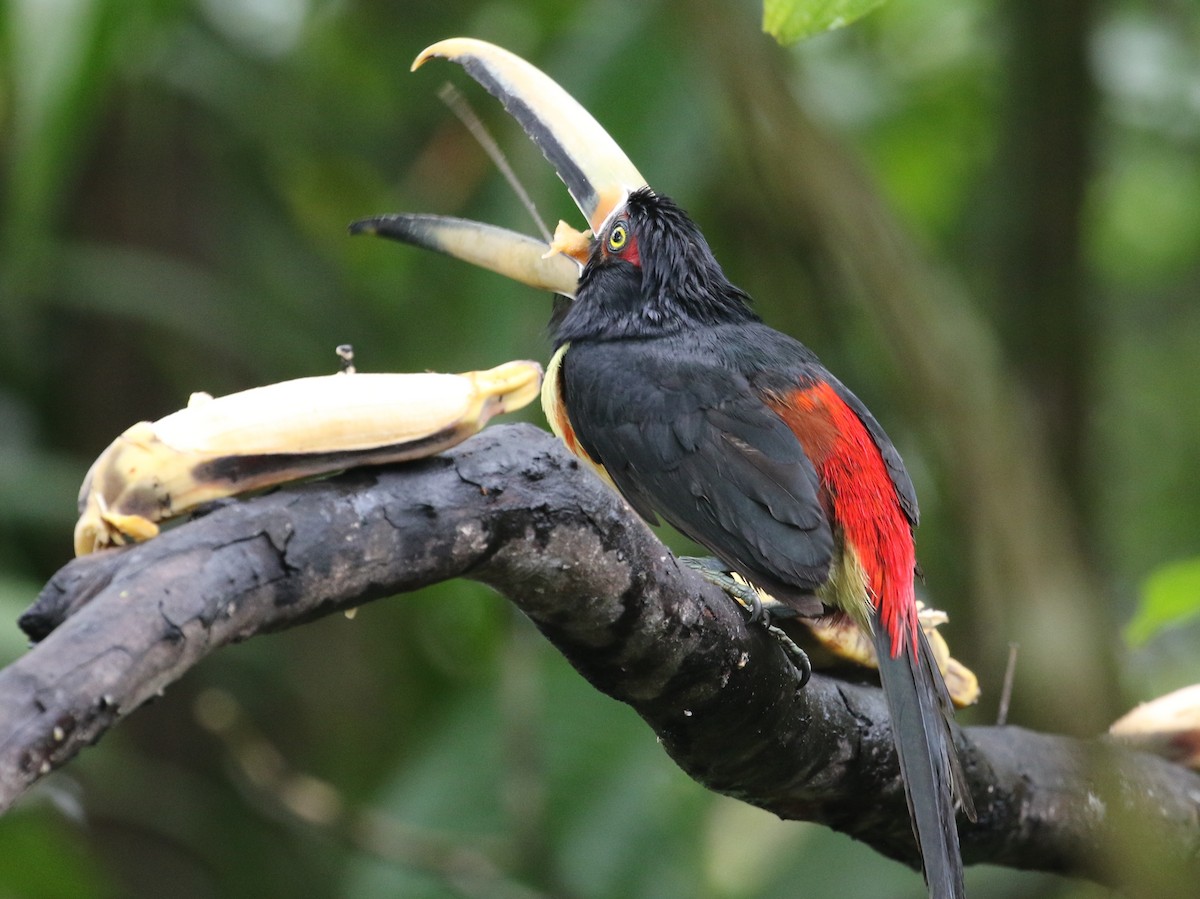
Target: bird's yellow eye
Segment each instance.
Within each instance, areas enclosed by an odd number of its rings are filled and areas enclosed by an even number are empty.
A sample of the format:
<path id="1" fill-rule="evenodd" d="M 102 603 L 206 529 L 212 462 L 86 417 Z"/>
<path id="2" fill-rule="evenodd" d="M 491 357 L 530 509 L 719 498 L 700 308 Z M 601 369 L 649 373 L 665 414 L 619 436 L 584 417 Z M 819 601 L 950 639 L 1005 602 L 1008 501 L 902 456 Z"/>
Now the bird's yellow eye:
<path id="1" fill-rule="evenodd" d="M 628 244 L 629 234 L 627 225 L 621 221 L 617 221 L 610 230 L 607 243 L 607 247 L 610 252 L 619 252 Z"/>

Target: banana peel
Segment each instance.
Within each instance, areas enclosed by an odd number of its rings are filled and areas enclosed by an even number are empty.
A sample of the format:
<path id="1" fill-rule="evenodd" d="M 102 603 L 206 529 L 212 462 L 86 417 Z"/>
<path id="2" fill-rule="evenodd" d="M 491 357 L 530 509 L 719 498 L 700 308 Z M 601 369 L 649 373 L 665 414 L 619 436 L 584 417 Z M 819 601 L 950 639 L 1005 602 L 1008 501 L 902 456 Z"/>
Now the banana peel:
<path id="1" fill-rule="evenodd" d="M 814 668 L 832 668 L 847 664 L 877 670 L 878 660 L 873 642 L 852 619 L 845 615 L 832 615 L 822 618 L 788 617 L 775 620 L 809 655 Z M 948 645 L 937 629 L 950 620 L 945 612 L 930 608 L 918 600 L 918 621 L 924 632 L 953 704 L 959 709 L 976 703 L 981 694 L 978 678 L 970 669 L 951 656 Z M 756 588 L 762 607 L 769 609 L 781 606 L 780 602 L 765 591 Z M 731 572 L 732 579 L 744 585 L 747 581 L 735 572 Z"/>
<path id="2" fill-rule="evenodd" d="M 945 612 L 927 607 L 918 600 L 918 618 L 953 703 L 958 709 L 977 703 L 981 693 L 978 679 L 972 671 L 951 655 L 948 645 L 937 629 L 949 620 Z M 851 620 L 844 616 L 832 616 L 824 619 L 798 619 L 802 626 L 806 627 L 815 643 L 828 653 L 834 663 L 846 662 L 874 669 L 879 668 L 873 641 Z"/>
<path id="3" fill-rule="evenodd" d="M 187 407 L 154 422 L 138 422 L 123 433 L 94 461 L 81 487 L 74 545 L 76 556 L 158 535 L 161 522 L 218 499 L 355 466 L 392 463 L 425 457 L 449 448 L 480 430 L 492 416 L 524 407 L 539 394 L 543 369 L 534 361 L 513 361 L 488 370 L 454 374 L 426 373 L 344 373 L 292 380 L 215 398 L 203 393 L 193 394 Z"/>

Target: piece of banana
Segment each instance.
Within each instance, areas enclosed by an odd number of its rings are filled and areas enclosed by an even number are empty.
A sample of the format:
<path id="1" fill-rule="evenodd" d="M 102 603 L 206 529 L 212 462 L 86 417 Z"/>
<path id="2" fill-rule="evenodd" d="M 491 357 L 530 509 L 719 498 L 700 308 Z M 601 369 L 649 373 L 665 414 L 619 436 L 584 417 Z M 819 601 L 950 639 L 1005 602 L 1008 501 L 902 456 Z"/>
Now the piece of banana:
<path id="1" fill-rule="evenodd" d="M 810 656 L 814 668 L 832 667 L 847 664 L 878 670 L 878 660 L 873 641 L 852 619 L 844 615 L 831 615 L 824 618 L 789 617 L 777 619 L 777 623 L 785 625 L 785 630 Z M 982 693 L 975 673 L 952 656 L 948 645 L 937 629 L 950 620 L 945 612 L 928 607 L 917 599 L 919 624 L 924 632 L 935 662 L 941 672 L 953 704 L 959 709 L 976 703 Z M 764 608 L 778 607 L 782 604 L 768 592 L 755 588 Z M 744 585 L 748 584 L 740 574 L 731 573 L 732 580 Z"/>
<path id="2" fill-rule="evenodd" d="M 515 361 L 484 371 L 455 374 L 340 374 L 287 381 L 217 398 L 199 393 L 192 396 L 187 407 L 154 422 L 138 422 L 118 437 L 93 463 L 83 483 L 79 499 L 80 518 L 73 534 L 76 555 L 84 555 L 107 546 L 148 539 L 159 533 L 158 523 L 211 501 L 286 482 L 356 466 L 404 461 L 428 456 L 452 446 L 480 430 L 493 415 L 519 409 L 539 395 L 542 367 L 533 361 Z"/>
<path id="3" fill-rule="evenodd" d="M 936 663 L 943 676 L 948 692 L 955 706 L 961 708 L 977 703 L 981 692 L 977 676 L 962 663 L 951 656 L 949 647 L 937 628 L 948 621 L 947 613 L 926 606 L 918 599 L 918 618 Z M 873 641 L 848 618 L 833 617 L 828 619 L 797 619 L 811 632 L 813 639 L 836 659 L 870 668 L 879 668 Z"/>
<path id="4" fill-rule="evenodd" d="M 1200 684 L 1185 687 L 1136 707 L 1112 725 L 1108 732 L 1117 740 L 1131 747 L 1154 753 L 1178 764 L 1200 771 Z"/>

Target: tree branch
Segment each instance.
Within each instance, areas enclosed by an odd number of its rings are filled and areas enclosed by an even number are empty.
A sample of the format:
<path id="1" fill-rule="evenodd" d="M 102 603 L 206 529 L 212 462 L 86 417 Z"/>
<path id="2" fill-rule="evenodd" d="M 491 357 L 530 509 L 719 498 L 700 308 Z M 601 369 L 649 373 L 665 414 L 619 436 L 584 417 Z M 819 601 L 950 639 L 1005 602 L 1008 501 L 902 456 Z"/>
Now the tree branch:
<path id="1" fill-rule="evenodd" d="M 757 627 L 747 627 L 732 601 L 678 563 L 640 520 L 553 439 L 528 425 L 493 428 L 444 455 L 401 467 L 357 471 L 226 506 L 141 545 L 73 561 L 53 578 L 21 624 L 42 642 L 0 674 L 0 808 L 6 808 L 26 789 L 220 646 L 460 575 L 490 584 L 510 598 L 594 686 L 638 711 L 676 762 L 699 783 L 786 817 L 826 823 L 912 865 L 917 861 L 880 690 L 818 675 L 801 691 L 779 646 Z M 962 825 L 966 861 L 1075 873 L 1111 881 L 1105 862 L 1111 839 L 1128 830 L 1153 831 L 1158 854 L 1175 866 L 1195 867 L 1200 850 L 1200 777 L 1153 757 L 1124 752 L 1102 742 L 1083 742 L 1010 728 L 967 728 L 960 740 L 980 822 Z"/>

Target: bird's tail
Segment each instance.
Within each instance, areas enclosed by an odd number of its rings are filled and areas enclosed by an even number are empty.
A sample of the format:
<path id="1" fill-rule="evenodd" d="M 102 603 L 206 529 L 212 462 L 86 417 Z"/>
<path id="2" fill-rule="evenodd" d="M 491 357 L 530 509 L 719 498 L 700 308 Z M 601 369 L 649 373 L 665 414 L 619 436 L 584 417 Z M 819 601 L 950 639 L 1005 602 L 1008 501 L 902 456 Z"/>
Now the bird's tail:
<path id="1" fill-rule="evenodd" d="M 964 896 L 963 871 L 955 812 L 956 800 L 973 821 L 974 810 L 950 729 L 951 701 L 922 630 L 917 628 L 917 657 L 907 645 L 894 657 L 886 628 L 876 619 L 873 630 L 880 671 L 912 824 L 922 859 L 925 879 L 932 899 L 957 899 Z"/>

